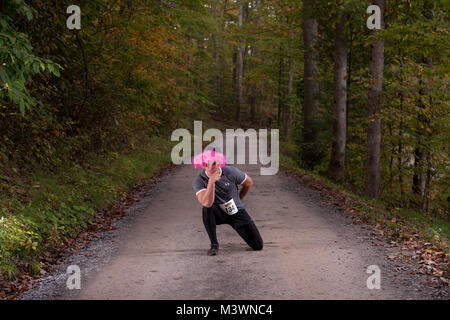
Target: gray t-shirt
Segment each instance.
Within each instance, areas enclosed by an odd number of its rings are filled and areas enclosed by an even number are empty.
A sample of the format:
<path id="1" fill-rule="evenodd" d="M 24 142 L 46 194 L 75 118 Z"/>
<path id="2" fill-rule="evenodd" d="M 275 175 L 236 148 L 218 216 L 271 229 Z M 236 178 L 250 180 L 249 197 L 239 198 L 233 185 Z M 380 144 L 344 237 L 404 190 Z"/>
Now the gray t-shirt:
<path id="1" fill-rule="evenodd" d="M 238 185 L 241 185 L 247 178 L 247 174 L 234 167 L 230 166 L 225 166 L 221 168 L 221 176 L 220 180 L 215 183 L 215 196 L 214 203 L 218 205 L 223 204 L 233 199 L 236 205 L 237 209 L 245 209 L 244 205 L 239 197 L 238 189 Z M 201 190 L 205 190 L 207 187 L 209 179 L 204 169 L 193 181 L 192 185 L 197 195 Z"/>

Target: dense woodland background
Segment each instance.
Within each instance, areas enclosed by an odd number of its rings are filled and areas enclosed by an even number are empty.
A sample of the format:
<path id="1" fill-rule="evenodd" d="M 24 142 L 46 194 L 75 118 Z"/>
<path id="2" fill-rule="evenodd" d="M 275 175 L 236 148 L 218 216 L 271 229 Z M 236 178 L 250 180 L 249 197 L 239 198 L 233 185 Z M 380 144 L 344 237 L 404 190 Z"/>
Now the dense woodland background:
<path id="1" fill-rule="evenodd" d="M 295 155 L 299 165 L 343 185 L 356 193 L 381 200 L 393 208 L 408 208 L 426 216 L 450 220 L 449 124 L 450 112 L 448 95 L 449 77 L 449 45 L 448 2 L 432 0 L 302 0 L 91 0 L 87 1 L 35 0 L 0 0 L 0 188 L 4 198 L 12 193 L 10 185 L 17 175 L 25 175 L 36 167 L 45 168 L 50 174 L 65 164 L 75 163 L 82 166 L 86 157 L 130 150 L 152 137 L 169 137 L 172 130 L 179 127 L 191 127 L 193 119 L 205 119 L 210 116 L 234 121 L 237 127 L 279 128 L 284 142 Z M 367 28 L 367 6 L 376 3 L 382 10 L 382 29 L 374 31 Z M 81 7 L 81 30 L 70 30 L 66 27 L 67 7 L 75 3 Z M 13 209 L 2 208 L 5 215 Z"/>

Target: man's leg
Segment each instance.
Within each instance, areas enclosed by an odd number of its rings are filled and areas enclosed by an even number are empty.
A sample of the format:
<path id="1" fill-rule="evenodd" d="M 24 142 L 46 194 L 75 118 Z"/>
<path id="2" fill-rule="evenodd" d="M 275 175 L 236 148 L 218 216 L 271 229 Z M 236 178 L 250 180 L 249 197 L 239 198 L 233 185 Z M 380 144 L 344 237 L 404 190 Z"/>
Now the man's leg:
<path id="1" fill-rule="evenodd" d="M 218 244 L 216 233 L 216 224 L 215 215 L 213 211 L 213 207 L 209 208 L 203 207 L 203 222 L 211 242 L 211 245 Z"/>
<path id="2" fill-rule="evenodd" d="M 253 221 L 246 225 L 236 228 L 236 230 L 239 234 L 253 250 L 262 250 L 263 248 L 263 241 L 256 226 Z"/>

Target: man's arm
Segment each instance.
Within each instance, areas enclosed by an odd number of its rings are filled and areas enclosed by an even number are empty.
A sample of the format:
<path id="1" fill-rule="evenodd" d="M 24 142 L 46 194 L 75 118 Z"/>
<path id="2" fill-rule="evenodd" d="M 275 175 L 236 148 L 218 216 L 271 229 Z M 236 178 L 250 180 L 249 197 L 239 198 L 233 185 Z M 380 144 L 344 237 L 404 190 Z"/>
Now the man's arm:
<path id="1" fill-rule="evenodd" d="M 197 198 L 201 205 L 205 207 L 209 208 L 213 205 L 215 197 L 215 182 L 219 180 L 220 178 L 220 173 L 218 169 L 217 172 L 212 175 L 209 179 L 208 184 L 206 189 L 201 191 L 197 194 Z"/>
<path id="2" fill-rule="evenodd" d="M 201 191 L 197 194 L 197 198 L 201 205 L 205 207 L 210 208 L 214 202 L 215 196 L 215 183 L 214 181 L 213 183 L 211 178 L 208 183 L 207 188 Z"/>
<path id="3" fill-rule="evenodd" d="M 242 186 L 239 196 L 242 200 L 249 191 L 253 184 L 253 180 L 247 174 L 247 177 L 243 183 Z"/>

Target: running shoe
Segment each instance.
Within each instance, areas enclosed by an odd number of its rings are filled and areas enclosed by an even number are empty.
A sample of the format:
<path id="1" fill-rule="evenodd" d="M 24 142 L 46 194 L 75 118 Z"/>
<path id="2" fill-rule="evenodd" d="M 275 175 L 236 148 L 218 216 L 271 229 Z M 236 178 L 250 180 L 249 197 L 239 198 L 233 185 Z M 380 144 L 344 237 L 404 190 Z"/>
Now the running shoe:
<path id="1" fill-rule="evenodd" d="M 219 246 L 218 244 L 212 244 L 211 247 L 208 252 L 208 256 L 218 255 L 216 254 L 218 254 Z"/>

